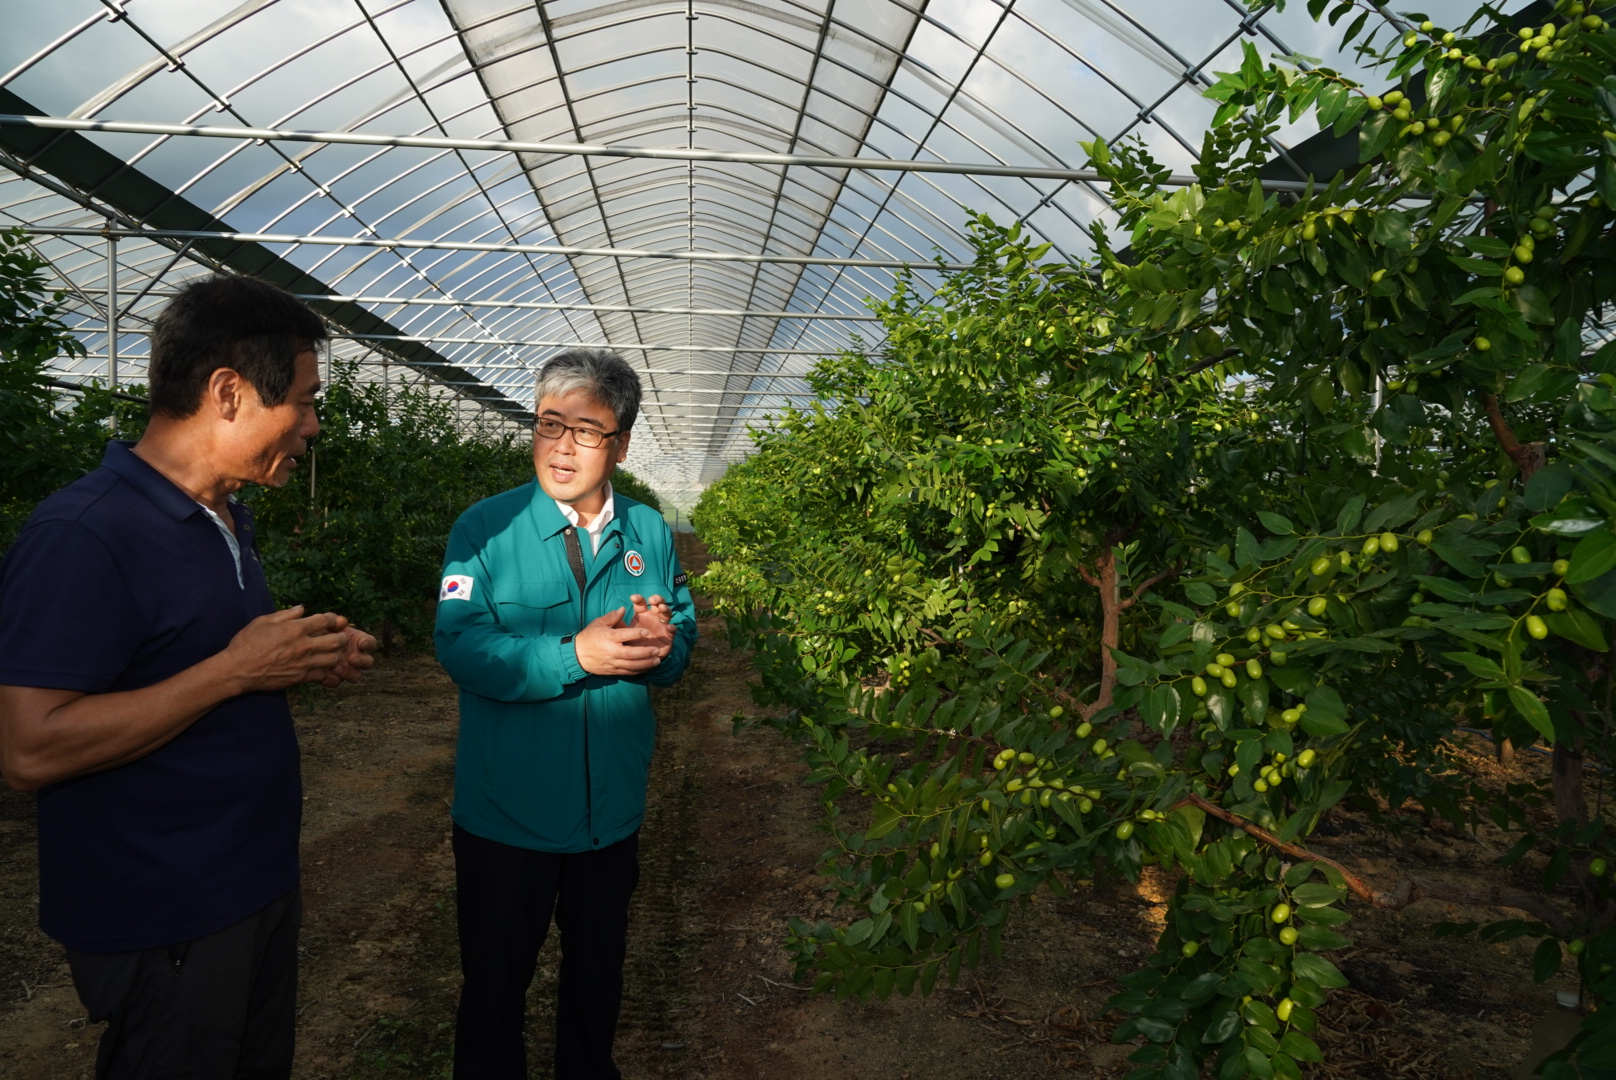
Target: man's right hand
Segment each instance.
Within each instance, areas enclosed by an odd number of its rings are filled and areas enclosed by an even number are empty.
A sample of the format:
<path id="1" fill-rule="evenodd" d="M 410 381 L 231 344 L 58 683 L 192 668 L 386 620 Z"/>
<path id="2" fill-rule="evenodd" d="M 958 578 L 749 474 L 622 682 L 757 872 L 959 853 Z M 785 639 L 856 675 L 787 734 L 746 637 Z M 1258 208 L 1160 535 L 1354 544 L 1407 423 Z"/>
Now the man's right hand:
<path id="1" fill-rule="evenodd" d="M 622 622 L 626 609 L 620 608 L 594 620 L 575 636 L 574 645 L 579 664 L 587 673 L 610 676 L 631 676 L 641 674 L 657 666 L 671 649 L 667 644 L 643 645 L 635 644 L 647 639 L 655 640 L 657 636 L 640 626 L 624 627 Z"/>
<path id="2" fill-rule="evenodd" d="M 328 612 L 304 617 L 301 605 L 253 619 L 234 636 L 223 654 L 233 674 L 243 681 L 244 691 L 272 691 L 311 681 L 327 681 L 333 669 L 343 662 L 349 648 L 348 619 Z"/>

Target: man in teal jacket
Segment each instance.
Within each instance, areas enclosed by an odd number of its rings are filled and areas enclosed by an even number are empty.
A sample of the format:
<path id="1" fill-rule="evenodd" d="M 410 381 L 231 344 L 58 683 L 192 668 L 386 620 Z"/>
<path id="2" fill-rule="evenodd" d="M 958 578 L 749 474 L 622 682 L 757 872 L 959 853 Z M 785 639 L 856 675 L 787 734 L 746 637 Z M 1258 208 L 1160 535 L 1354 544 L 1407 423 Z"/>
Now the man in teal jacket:
<path id="1" fill-rule="evenodd" d="M 515 1080 L 528 1076 L 522 1034 L 525 997 L 553 914 L 563 936 L 554 1073 L 558 1080 L 618 1080 L 611 1052 L 621 1000 L 629 899 L 638 878 L 637 846 L 655 734 L 649 687 L 672 685 L 686 668 L 696 635 L 694 610 L 668 527 L 657 512 L 611 491 L 610 474 L 625 457 L 640 398 L 639 378 L 620 357 L 606 350 L 575 349 L 551 359 L 538 377 L 534 450 L 536 482 L 477 503 L 458 519 L 448 543 L 435 630 L 438 658 L 460 688 L 460 725 L 453 810 L 459 929 L 464 979 L 456 1033 L 455 1080 Z"/>

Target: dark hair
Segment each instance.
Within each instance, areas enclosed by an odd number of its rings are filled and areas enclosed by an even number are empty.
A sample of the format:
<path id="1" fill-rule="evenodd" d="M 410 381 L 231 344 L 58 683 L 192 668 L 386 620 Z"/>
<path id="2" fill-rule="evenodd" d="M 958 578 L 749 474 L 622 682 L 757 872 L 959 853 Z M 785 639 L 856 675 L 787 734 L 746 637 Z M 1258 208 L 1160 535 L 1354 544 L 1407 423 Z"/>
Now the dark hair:
<path id="1" fill-rule="evenodd" d="M 562 397 L 579 390 L 587 392 L 612 411 L 620 430 L 628 431 L 636 420 L 642 392 L 639 376 L 615 351 L 603 348 L 578 347 L 566 350 L 549 360 L 541 369 L 536 379 L 534 409 L 536 414 L 541 400 L 547 396 Z"/>
<path id="2" fill-rule="evenodd" d="M 275 407 L 285 402 L 293 381 L 296 356 L 325 342 L 329 334 L 320 319 L 295 297 L 269 283 L 247 276 L 215 275 L 184 284 L 154 323 L 150 346 L 149 393 L 152 414 L 176 418 L 189 417 L 199 409 L 209 378 L 219 368 L 231 368 L 253 386 L 265 407 Z"/>

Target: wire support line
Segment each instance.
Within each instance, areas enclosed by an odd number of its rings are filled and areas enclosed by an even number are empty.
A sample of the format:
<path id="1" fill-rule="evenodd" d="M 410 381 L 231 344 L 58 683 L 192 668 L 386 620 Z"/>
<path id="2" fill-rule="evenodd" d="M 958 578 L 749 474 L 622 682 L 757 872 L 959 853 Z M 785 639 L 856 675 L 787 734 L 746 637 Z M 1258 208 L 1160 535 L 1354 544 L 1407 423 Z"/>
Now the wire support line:
<path id="1" fill-rule="evenodd" d="M 871 269 L 960 271 L 976 268 L 976 263 L 911 260 L 856 259 L 814 256 L 769 255 L 740 252 L 673 251 L 518 244 L 466 241 L 422 240 L 191 230 L 98 228 L 92 227 L 22 226 L 23 231 L 35 235 L 64 236 L 130 237 L 147 239 L 206 240 L 247 243 L 438 250 L 477 252 L 500 252 L 627 259 L 636 258 L 704 262 L 773 263 L 818 266 L 841 266 Z"/>
<path id="2" fill-rule="evenodd" d="M 0 113 L 0 126 L 180 137 L 220 138 L 267 142 L 295 142 L 552 155 L 567 155 L 762 165 L 840 170 L 918 172 L 1056 180 L 1074 182 L 1109 182 L 1099 171 L 1034 166 L 852 157 L 834 157 L 673 147 L 647 147 L 576 143 L 557 143 L 340 132 L 94 120 Z M 1309 185 L 1301 181 L 1262 180 L 1268 190 L 1306 191 Z M 1161 181 L 1168 186 L 1192 187 L 1202 182 L 1192 174 L 1174 174 Z"/>

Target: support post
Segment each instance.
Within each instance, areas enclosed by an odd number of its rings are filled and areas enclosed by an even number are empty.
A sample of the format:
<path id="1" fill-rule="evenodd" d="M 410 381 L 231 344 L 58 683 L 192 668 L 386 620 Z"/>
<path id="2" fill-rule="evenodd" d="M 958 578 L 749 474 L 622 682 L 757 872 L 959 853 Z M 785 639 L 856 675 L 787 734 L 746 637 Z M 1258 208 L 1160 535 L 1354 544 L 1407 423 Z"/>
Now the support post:
<path id="1" fill-rule="evenodd" d="M 108 231 L 105 235 L 106 249 L 106 269 L 107 281 L 105 302 L 107 343 L 107 375 L 109 388 L 116 391 L 118 384 L 118 349 L 119 319 L 117 237 Z"/>

